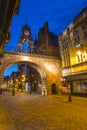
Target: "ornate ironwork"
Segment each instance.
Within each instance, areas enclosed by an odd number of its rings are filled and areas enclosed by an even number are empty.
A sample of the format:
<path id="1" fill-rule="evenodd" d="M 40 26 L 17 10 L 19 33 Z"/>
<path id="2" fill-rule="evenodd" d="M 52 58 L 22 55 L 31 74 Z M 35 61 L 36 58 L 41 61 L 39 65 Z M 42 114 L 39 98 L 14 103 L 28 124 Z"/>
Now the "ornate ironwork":
<path id="1" fill-rule="evenodd" d="M 21 53 L 32 54 L 43 55 L 50 56 L 54 56 L 58 57 L 58 55 L 59 57 L 58 52 L 54 52 L 46 50 L 42 50 L 34 49 L 34 48 L 33 44 L 32 46 L 29 46 L 29 48 L 22 47 L 20 50 L 18 45 L 14 46 L 8 46 L 6 45 L 4 49 L 4 52 L 12 52 Z"/>

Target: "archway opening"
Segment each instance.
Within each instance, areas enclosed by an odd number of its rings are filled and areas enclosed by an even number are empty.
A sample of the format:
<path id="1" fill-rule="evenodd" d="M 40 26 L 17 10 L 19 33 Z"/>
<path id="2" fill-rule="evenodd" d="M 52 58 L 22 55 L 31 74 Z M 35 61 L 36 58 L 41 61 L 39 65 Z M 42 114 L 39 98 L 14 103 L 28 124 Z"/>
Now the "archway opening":
<path id="1" fill-rule="evenodd" d="M 54 95 L 58 93 L 57 91 L 57 87 L 55 83 L 54 82 L 51 86 L 51 91 L 53 95 L 54 93 Z"/>
<path id="2" fill-rule="evenodd" d="M 24 88 L 27 92 L 29 89 L 30 93 L 32 92 L 35 93 L 41 93 L 41 78 L 40 74 L 37 70 L 37 68 L 35 68 L 31 65 L 27 63 L 18 63 L 18 69 L 19 77 L 21 78 L 24 83 Z M 20 86 L 22 86 L 21 82 L 20 81 Z"/>
<path id="3" fill-rule="evenodd" d="M 16 90 L 29 91 L 31 94 L 31 92 L 33 93 L 37 93 L 41 94 L 42 92 L 42 87 L 47 85 L 42 85 L 44 84 L 43 79 L 44 77 L 46 80 L 45 74 L 39 66 L 33 63 L 27 62 L 19 62 L 17 63 L 16 64 L 18 70 L 17 71 L 13 71 L 15 70 L 13 69 L 11 74 L 4 78 L 4 82 L 6 83 L 8 88 L 11 89 L 13 87 L 15 87 Z M 9 73 L 9 68 L 7 69 L 8 71 Z M 4 76 L 6 72 L 7 71 L 5 71 Z"/>

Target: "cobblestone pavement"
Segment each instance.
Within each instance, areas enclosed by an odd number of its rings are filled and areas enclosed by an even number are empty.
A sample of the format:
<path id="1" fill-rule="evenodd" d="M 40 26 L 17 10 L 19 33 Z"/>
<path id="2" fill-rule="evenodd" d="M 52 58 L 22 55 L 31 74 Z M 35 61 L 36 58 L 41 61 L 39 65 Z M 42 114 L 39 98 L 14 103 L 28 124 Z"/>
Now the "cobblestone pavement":
<path id="1" fill-rule="evenodd" d="M 68 97 L 66 96 L 55 96 L 49 95 L 51 96 L 45 96 L 32 94 L 18 93 L 20 94 L 15 94 L 15 96 L 10 95 L 12 94 L 0 95 L 0 101 L 2 101 L 2 103 L 9 119 L 9 121 L 11 125 L 11 130 L 87 130 L 87 98 L 76 97 L 72 97 L 72 102 L 68 102 Z"/>
<path id="2" fill-rule="evenodd" d="M 6 115 L 1 102 L 0 103 L 0 130 L 12 130 L 10 128 L 10 124 L 8 119 Z"/>

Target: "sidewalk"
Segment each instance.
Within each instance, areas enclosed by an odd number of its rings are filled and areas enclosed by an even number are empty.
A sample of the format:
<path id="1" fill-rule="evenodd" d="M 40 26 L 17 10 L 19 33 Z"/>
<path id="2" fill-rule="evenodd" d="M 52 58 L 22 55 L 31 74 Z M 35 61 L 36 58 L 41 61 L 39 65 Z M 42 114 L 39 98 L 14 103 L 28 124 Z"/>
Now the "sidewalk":
<path id="1" fill-rule="evenodd" d="M 0 100 L 0 130 L 11 130 L 9 121 L 7 117 L 6 113 Z"/>

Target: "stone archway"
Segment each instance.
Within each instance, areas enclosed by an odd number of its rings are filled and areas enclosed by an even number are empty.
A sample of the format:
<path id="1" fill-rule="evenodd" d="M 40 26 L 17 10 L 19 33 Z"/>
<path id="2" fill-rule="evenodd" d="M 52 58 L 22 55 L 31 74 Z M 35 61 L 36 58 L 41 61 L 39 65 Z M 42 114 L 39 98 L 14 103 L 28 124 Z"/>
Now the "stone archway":
<path id="1" fill-rule="evenodd" d="M 10 66 L 19 62 L 26 62 L 28 63 L 33 67 L 40 73 L 42 86 L 42 93 L 43 95 L 45 91 L 46 96 L 48 94 L 52 94 L 51 87 L 52 84 L 55 83 L 59 94 L 60 88 L 60 83 L 61 75 L 60 60 L 59 60 L 56 58 L 44 56 L 32 54 L 28 54 L 16 53 L 5 53 L 3 57 L 1 66 L 0 67 L 0 84 L 2 84 L 3 80 L 3 76 L 4 76 L 3 74 L 6 68 Z"/>
<path id="2" fill-rule="evenodd" d="M 23 63 L 26 64 L 26 63 L 30 65 L 32 67 L 36 69 L 40 75 L 41 79 L 41 93 L 43 96 L 44 92 L 45 90 L 45 95 L 47 95 L 47 91 L 46 78 L 47 78 L 46 75 L 45 71 L 39 66 L 36 64 L 28 62 Z M 14 65 L 12 64 L 11 63 L 10 65 L 6 66 L 6 69 L 5 67 L 3 72 L 10 66 Z M 3 78 L 4 76 L 4 72 L 2 76 Z M 14 64 L 16 64 L 20 63 L 18 62 L 16 63 Z"/>

